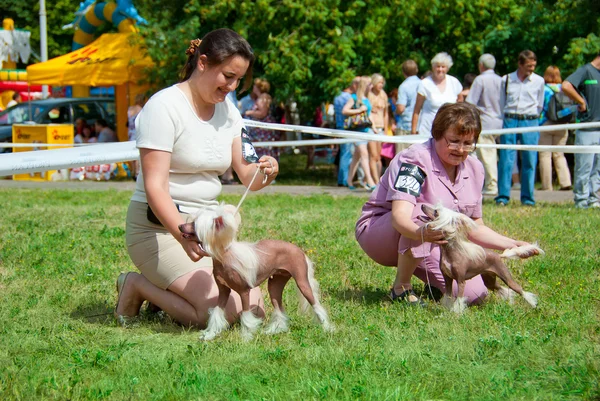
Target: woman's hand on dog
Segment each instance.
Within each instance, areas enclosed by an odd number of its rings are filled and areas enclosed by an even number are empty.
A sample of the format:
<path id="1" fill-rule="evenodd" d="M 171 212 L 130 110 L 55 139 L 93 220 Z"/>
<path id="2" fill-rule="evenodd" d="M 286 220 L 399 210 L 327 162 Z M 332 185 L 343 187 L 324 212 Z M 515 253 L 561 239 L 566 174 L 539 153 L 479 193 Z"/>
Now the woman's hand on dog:
<path id="1" fill-rule="evenodd" d="M 422 240 L 422 242 L 429 242 L 441 245 L 447 244 L 449 242 L 445 240 L 442 232 L 438 230 L 434 230 L 429 227 L 426 223 L 418 228 L 417 233 L 418 238 Z"/>
<path id="2" fill-rule="evenodd" d="M 527 258 L 533 256 L 539 255 L 540 254 L 539 250 L 535 248 L 531 248 L 528 254 L 521 257 Z M 527 242 L 523 241 L 515 240 L 515 245 L 514 247 L 526 246 L 530 246 L 531 244 Z"/>
<path id="3" fill-rule="evenodd" d="M 201 247 L 200 244 L 193 239 L 187 239 L 182 236 L 180 238 L 180 242 L 185 251 L 190 259 L 195 262 L 199 261 L 202 257 L 209 256 Z"/>

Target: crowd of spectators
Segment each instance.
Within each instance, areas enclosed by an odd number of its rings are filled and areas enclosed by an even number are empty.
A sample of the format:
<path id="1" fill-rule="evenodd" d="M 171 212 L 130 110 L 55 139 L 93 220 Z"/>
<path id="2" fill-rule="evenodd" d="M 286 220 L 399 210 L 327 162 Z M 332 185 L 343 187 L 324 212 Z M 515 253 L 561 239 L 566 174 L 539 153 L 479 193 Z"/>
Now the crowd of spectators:
<path id="1" fill-rule="evenodd" d="M 113 129 L 109 127 L 109 125 L 106 120 L 100 118 L 95 121 L 93 125 L 89 125 L 84 118 L 78 118 L 75 122 L 74 143 L 99 143 L 118 142 L 117 137 Z"/>
<path id="2" fill-rule="evenodd" d="M 373 75 L 365 93 L 359 93 L 364 89 L 358 86 L 364 77 L 358 77 L 334 99 L 336 128 L 344 130 L 344 122 L 357 108 L 343 106 L 356 103 L 357 95 L 367 97 L 372 127 L 363 131 L 375 134 L 385 134 L 390 125 L 395 135 L 418 135 L 424 138 L 431 137 L 432 123 L 439 108 L 446 103 L 468 102 L 476 106 L 481 113 L 482 129 L 487 130 L 556 125 L 557 130 L 496 135 L 481 135 L 477 144 L 567 145 L 568 130 L 563 121 L 552 120 L 548 114 L 553 95 L 562 92 L 574 101 L 574 108 L 578 108 L 581 122 L 600 121 L 600 87 L 597 83 L 600 72 L 600 56 L 567 78 L 563 86 L 559 67 L 549 65 L 542 76 L 536 74 L 537 58 L 534 52 L 527 50 L 519 53 L 516 70 L 501 77 L 494 71 L 496 60 L 492 54 L 483 54 L 478 61 L 479 76 L 468 72 L 462 82 L 448 73 L 453 63 L 452 57 L 445 52 L 439 53 L 431 60 L 431 70 L 419 77 L 417 62 L 408 59 L 401 65 L 404 80 L 398 88 L 393 88 L 385 98 L 389 104 L 385 111 L 393 118 L 388 120 L 384 113 L 374 114 L 371 107 L 374 102 L 381 102 L 384 79 L 380 74 Z M 482 148 L 477 147 L 473 155 L 480 159 L 485 169 L 485 183 L 481 194 L 494 197 L 497 205 L 503 206 L 509 202 L 511 189 L 520 189 L 520 202 L 527 206 L 535 206 L 534 191 L 538 162 L 538 151 Z M 571 172 L 564 153 L 558 152 L 539 152 L 539 176 L 542 190 L 554 190 L 552 163 L 556 172 L 558 190 L 575 190 L 575 201 L 577 208 L 600 207 L 597 194 L 600 189 L 600 163 L 597 154 L 575 154 L 575 186 L 571 182 Z M 355 188 L 353 169 L 356 161 L 366 157 L 362 142 L 348 145 L 340 145 L 338 163 L 338 185 Z M 381 175 L 382 148 L 368 144 L 368 163 L 359 163 L 367 177 L 371 176 L 377 184 Z M 599 128 L 577 131 L 575 142 L 590 145 L 598 145 Z M 372 191 L 371 180 L 361 179 L 358 183 Z M 398 153 L 410 145 L 396 144 L 394 153 Z M 573 118 L 578 110 L 571 110 Z M 386 153 L 384 160 L 390 160 Z"/>
<path id="3" fill-rule="evenodd" d="M 312 126 L 349 129 L 348 119 L 363 114 L 369 118 L 370 126 L 362 126 L 353 130 L 376 135 L 418 135 L 425 139 L 431 137 L 432 123 L 440 107 L 445 103 L 467 102 L 476 106 L 481 113 L 482 128 L 486 130 L 557 125 L 557 130 L 497 135 L 480 135 L 478 144 L 566 145 L 569 133 L 567 128 L 548 118 L 548 110 L 552 96 L 563 90 L 560 70 L 555 66 L 547 66 L 542 77 L 536 74 L 537 58 L 533 51 L 526 50 L 520 53 L 516 61 L 517 69 L 501 77 L 495 72 L 496 60 L 492 54 L 484 54 L 479 58 L 477 66 L 480 74 L 466 73 L 461 81 L 449 73 L 453 64 L 452 56 L 444 52 L 436 54 L 431 61 L 431 69 L 420 75 L 417 63 L 413 60 L 404 61 L 401 67 L 403 80 L 399 87 L 385 91 L 386 78 L 378 73 L 367 76 L 358 76 L 330 102 L 316 108 Z M 477 147 L 473 154 L 484 165 L 485 179 L 482 195 L 493 196 L 498 206 L 506 205 L 510 200 L 511 189 L 520 191 L 520 200 L 523 205 L 535 205 L 534 192 L 539 156 L 539 178 L 541 190 L 573 190 L 569 165 L 564 153 L 509 150 Z M 394 155 L 408 148 L 409 144 L 383 144 L 378 141 L 359 141 L 352 144 L 332 145 L 328 150 L 335 155 L 338 185 L 354 189 L 360 186 L 372 191 Z M 272 105 L 271 86 L 266 79 L 256 78 L 251 92 L 238 101 L 234 92 L 230 97 L 244 118 L 265 122 L 287 123 L 300 124 L 293 111 L 295 103 Z M 575 155 L 576 165 L 588 176 L 589 185 L 578 184 L 580 193 L 591 192 L 600 185 L 597 158 Z M 281 131 L 255 127 L 247 127 L 251 140 L 258 142 L 278 141 L 283 139 Z M 580 102 L 570 95 L 578 103 L 592 109 L 582 121 L 595 121 L 594 110 L 600 106 L 591 104 L 595 100 L 582 97 Z M 279 158 L 280 147 L 257 147 L 257 153 Z M 596 198 L 581 195 L 580 207 L 597 207 Z M 315 147 L 307 147 L 307 169 L 314 168 Z M 220 178 L 223 184 L 235 184 L 231 170 Z M 593 135 L 582 131 L 578 137 L 590 139 Z M 574 94 L 579 94 L 585 85 L 575 80 L 580 87 Z M 586 67 L 587 74 L 595 72 Z M 552 180 L 556 175 L 556 187 Z M 319 137 L 310 134 L 310 139 Z"/>

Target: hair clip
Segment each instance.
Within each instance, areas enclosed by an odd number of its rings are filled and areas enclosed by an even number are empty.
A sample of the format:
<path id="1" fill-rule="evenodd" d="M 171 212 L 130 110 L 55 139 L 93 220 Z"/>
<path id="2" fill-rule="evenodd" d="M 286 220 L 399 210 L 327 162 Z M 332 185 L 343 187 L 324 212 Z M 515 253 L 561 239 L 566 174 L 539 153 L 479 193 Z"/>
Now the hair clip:
<path id="1" fill-rule="evenodd" d="M 200 44 L 201 44 L 202 40 L 198 39 L 195 39 L 190 41 L 190 44 L 185 54 L 188 56 L 190 56 L 194 55 L 197 48 L 199 48 Z"/>

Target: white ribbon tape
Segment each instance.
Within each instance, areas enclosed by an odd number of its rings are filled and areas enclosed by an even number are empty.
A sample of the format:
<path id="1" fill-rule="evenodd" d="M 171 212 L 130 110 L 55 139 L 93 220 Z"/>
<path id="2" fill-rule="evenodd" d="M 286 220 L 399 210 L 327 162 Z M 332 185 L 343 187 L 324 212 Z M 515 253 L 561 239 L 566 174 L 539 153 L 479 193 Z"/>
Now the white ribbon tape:
<path id="1" fill-rule="evenodd" d="M 335 129 L 295 125 L 270 123 L 244 119 L 245 126 L 255 127 L 272 130 L 287 131 L 291 131 L 337 137 L 362 138 L 360 133 Z M 546 125 L 534 127 L 525 127 L 491 130 L 483 130 L 480 135 L 497 135 L 521 133 L 536 132 L 555 131 L 563 129 L 573 130 L 595 128 L 600 129 L 600 122 L 594 122 L 590 123 L 567 124 L 553 125 Z M 371 134 L 361 134 L 363 135 L 373 135 Z"/>
<path id="2" fill-rule="evenodd" d="M 48 151 L 34 151 L 0 154 L 0 176 L 94 165 L 114 163 L 139 159 L 139 154 L 134 141 L 127 142 L 94 144 L 89 146 L 55 149 Z M 393 143 L 422 143 L 430 138 L 418 135 L 396 136 L 379 135 L 332 129 L 284 124 L 267 123 L 248 120 L 244 120 L 247 126 L 258 127 L 275 130 L 307 133 L 339 138 L 342 139 L 323 139 L 292 141 L 262 142 L 254 142 L 255 147 L 324 146 L 334 144 L 353 143 L 359 141 L 373 141 Z M 478 148 L 488 148 L 570 153 L 600 153 L 600 146 L 544 146 L 522 145 L 480 144 Z M 592 123 L 547 126 L 485 131 L 481 133 L 490 135 L 523 132 L 552 131 L 559 129 L 600 128 L 600 122 Z M 9 144 L 3 143 L 0 147 L 42 147 L 65 146 L 53 144 Z"/>
<path id="3" fill-rule="evenodd" d="M 135 142 L 131 142 L 110 143 L 93 146 L 73 148 L 56 149 L 47 151 L 16 152 L 0 155 L 0 176 L 4 176 L 8 175 L 78 167 L 102 164 L 107 164 L 139 159 L 139 154 L 138 150 L 135 146 Z"/>

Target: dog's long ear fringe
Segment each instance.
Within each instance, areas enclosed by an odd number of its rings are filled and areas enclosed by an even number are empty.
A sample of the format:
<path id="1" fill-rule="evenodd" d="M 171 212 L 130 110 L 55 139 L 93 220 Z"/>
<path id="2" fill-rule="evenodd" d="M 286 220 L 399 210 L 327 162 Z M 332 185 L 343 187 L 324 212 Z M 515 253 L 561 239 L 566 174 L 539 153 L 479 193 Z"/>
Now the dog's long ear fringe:
<path id="1" fill-rule="evenodd" d="M 526 245 L 513 248 L 505 250 L 500 256 L 501 258 L 510 259 L 523 259 L 528 258 L 537 254 L 542 255 L 546 253 L 536 244 L 532 244 L 530 245 Z"/>

